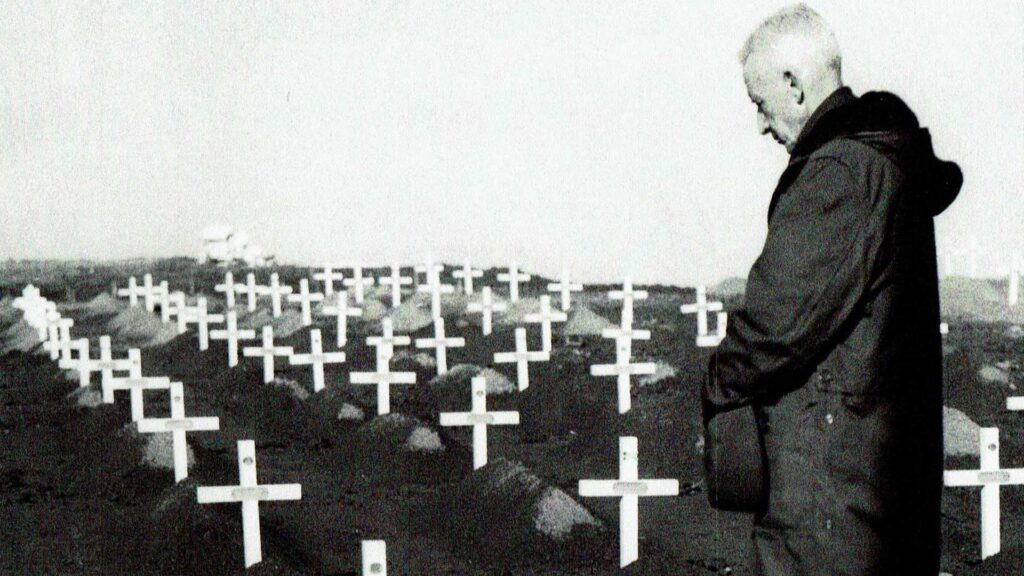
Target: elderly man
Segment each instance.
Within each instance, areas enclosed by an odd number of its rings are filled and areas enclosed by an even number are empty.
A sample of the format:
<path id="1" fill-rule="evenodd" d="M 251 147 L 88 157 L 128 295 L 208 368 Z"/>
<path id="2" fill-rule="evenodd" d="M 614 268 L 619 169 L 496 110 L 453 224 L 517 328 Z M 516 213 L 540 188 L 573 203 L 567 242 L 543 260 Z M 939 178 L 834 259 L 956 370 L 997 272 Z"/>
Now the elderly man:
<path id="1" fill-rule="evenodd" d="M 941 348 L 933 219 L 955 199 L 963 180 L 957 165 L 936 159 L 928 132 L 900 99 L 883 91 L 857 96 L 842 84 L 840 51 L 833 33 L 819 15 L 803 4 L 782 10 L 764 21 L 749 37 L 740 55 L 748 95 L 757 108 L 758 129 L 785 147 L 791 156 L 769 203 L 767 240 L 749 275 L 743 307 L 731 316 L 726 337 L 711 360 L 702 393 L 705 425 L 744 409 L 755 415 L 766 476 L 752 536 L 757 574 L 774 576 L 819 575 L 937 575 L 940 550 L 940 501 L 943 465 Z"/>

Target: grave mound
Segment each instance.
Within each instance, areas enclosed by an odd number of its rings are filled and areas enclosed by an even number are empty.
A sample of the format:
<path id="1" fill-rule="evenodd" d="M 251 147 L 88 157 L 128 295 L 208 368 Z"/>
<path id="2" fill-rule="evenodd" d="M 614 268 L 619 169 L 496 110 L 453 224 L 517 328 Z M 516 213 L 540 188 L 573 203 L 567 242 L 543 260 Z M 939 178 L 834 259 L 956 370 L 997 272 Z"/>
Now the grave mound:
<path id="1" fill-rule="evenodd" d="M 0 298 L 0 326 L 5 326 L 17 321 L 22 316 L 22 312 L 18 309 L 13 307 L 13 299 L 5 296 L 6 297 Z"/>
<path id="2" fill-rule="evenodd" d="M 77 388 L 65 396 L 68 400 L 74 402 L 78 407 L 93 408 L 99 406 L 103 403 L 102 398 L 102 393 L 94 386 L 86 386 Z M 75 377 L 77 380 L 77 372 Z"/>
<path id="3" fill-rule="evenodd" d="M 80 307 L 79 310 L 84 318 L 96 316 L 114 314 L 121 310 L 121 306 L 119 302 L 107 292 L 102 292 Z"/>
<path id="4" fill-rule="evenodd" d="M 421 293 L 412 298 L 403 301 L 401 305 L 390 313 L 395 333 L 408 334 L 432 325 L 433 321 L 431 314 L 429 297 L 425 298 Z"/>
<path id="5" fill-rule="evenodd" d="M 745 295 L 746 283 L 746 279 L 739 277 L 731 277 L 723 280 L 713 286 L 708 288 L 708 295 L 724 300 L 730 299 L 736 297 L 742 297 Z"/>
<path id="6" fill-rule="evenodd" d="M 364 411 L 360 408 L 350 403 L 344 403 L 338 411 L 337 416 L 337 420 L 354 421 L 362 421 L 365 417 Z"/>
<path id="7" fill-rule="evenodd" d="M 107 322 L 106 329 L 111 333 L 117 336 L 130 347 L 150 347 L 162 345 L 172 340 L 178 336 L 176 325 L 172 323 L 163 323 L 160 318 L 149 312 L 142 306 L 125 308 Z"/>
<path id="8" fill-rule="evenodd" d="M 362 310 L 362 314 L 354 319 L 370 322 L 378 321 L 387 315 L 390 308 L 377 299 L 365 299 L 363 304 L 359 306 Z"/>
<path id="9" fill-rule="evenodd" d="M 504 375 L 491 368 L 482 368 L 478 366 L 469 364 L 459 364 L 450 368 L 446 374 L 435 376 L 429 383 L 430 388 L 440 390 L 467 393 L 471 384 L 472 378 L 478 376 L 483 376 L 486 381 L 486 389 L 488 397 L 515 392 L 518 386 Z"/>
<path id="10" fill-rule="evenodd" d="M 978 377 L 985 383 L 999 385 L 1008 386 L 1010 383 L 1009 373 L 995 366 L 987 365 L 981 368 L 978 373 Z"/>
<path id="11" fill-rule="evenodd" d="M 21 352 L 26 353 L 31 351 L 41 343 L 36 329 L 32 327 L 22 318 L 17 321 L 8 327 L 3 334 L 3 345 L 0 349 L 0 354 L 5 354 L 11 352 Z"/>
<path id="12" fill-rule="evenodd" d="M 310 391 L 296 381 L 278 376 L 274 378 L 274 380 L 270 382 L 270 385 L 282 390 L 289 394 L 296 399 L 302 401 L 308 400 L 310 396 Z"/>
<path id="13" fill-rule="evenodd" d="M 979 436 L 980 426 L 962 412 L 954 408 L 943 406 L 944 444 L 946 456 L 979 456 Z"/>
<path id="14" fill-rule="evenodd" d="M 478 555 L 491 561 L 500 561 L 515 565 L 534 555 L 547 556 L 557 554 L 567 563 L 588 565 L 603 557 L 603 551 L 615 545 L 608 540 L 611 534 L 585 507 L 560 488 L 548 484 L 521 463 L 499 458 L 471 474 L 454 487 L 443 508 L 436 513 L 444 519 L 452 541 L 469 543 L 459 553 L 472 557 Z"/>
<path id="15" fill-rule="evenodd" d="M 241 329 L 253 329 L 260 331 L 262 327 L 273 323 L 274 319 L 270 311 L 263 308 L 259 308 L 252 312 L 247 312 L 240 315 L 238 319 L 238 327 Z M 218 328 L 221 326 L 218 323 Z M 275 337 L 277 335 L 275 330 Z"/>
<path id="16" fill-rule="evenodd" d="M 562 327 L 563 336 L 586 337 L 601 336 L 602 330 L 616 327 L 611 321 L 601 316 L 594 312 L 589 308 L 581 304 L 576 304 L 570 310 L 569 317 Z"/>
<path id="17" fill-rule="evenodd" d="M 414 371 L 418 368 L 433 370 L 437 365 L 435 357 L 424 352 L 417 351 L 401 350 L 395 354 L 391 361 L 392 368 L 396 371 Z"/>
<path id="18" fill-rule="evenodd" d="M 361 441 L 383 446 L 396 447 L 414 452 L 436 452 L 444 449 L 437 432 L 429 427 L 426 423 L 414 417 L 398 413 L 393 413 L 377 416 L 359 428 L 357 437 Z M 436 442 L 432 439 L 436 436 Z"/>
<path id="19" fill-rule="evenodd" d="M 272 319 L 273 330 L 275 338 L 285 338 L 302 330 L 305 326 L 303 325 L 301 312 L 297 310 L 284 310 L 281 315 L 277 318 Z"/>
<path id="20" fill-rule="evenodd" d="M 507 327 L 524 325 L 526 315 L 540 313 L 540 300 L 534 297 L 526 298 L 521 298 L 515 302 L 506 302 L 507 306 L 505 311 L 496 313 L 494 325 Z M 475 317 L 479 318 L 480 314 L 476 314 Z"/>

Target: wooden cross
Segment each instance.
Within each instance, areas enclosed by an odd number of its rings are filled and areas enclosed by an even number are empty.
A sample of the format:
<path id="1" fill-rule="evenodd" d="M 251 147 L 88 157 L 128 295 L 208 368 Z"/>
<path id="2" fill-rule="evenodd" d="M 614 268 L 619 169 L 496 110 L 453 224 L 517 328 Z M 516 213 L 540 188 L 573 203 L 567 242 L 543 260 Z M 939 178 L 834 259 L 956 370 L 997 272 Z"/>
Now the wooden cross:
<path id="1" fill-rule="evenodd" d="M 482 298 L 480 302 L 473 302 L 468 304 L 467 311 L 474 313 L 482 313 L 482 334 L 486 336 L 492 334 L 492 328 L 493 312 L 498 311 L 506 311 L 507 305 L 502 302 L 497 303 L 493 302 L 491 288 L 485 286 L 482 290 Z"/>
<path id="2" fill-rule="evenodd" d="M 258 296 L 265 291 L 267 287 L 258 285 L 256 281 L 255 274 L 251 272 L 247 274 L 246 283 L 243 285 L 240 284 L 235 286 L 236 292 L 240 294 L 244 294 L 246 298 L 247 309 L 250 313 L 256 310 L 258 301 Z"/>
<path id="3" fill-rule="evenodd" d="M 324 283 L 323 293 L 326 297 L 330 297 L 335 293 L 334 286 L 334 281 L 344 281 L 344 276 L 342 273 L 333 271 L 337 267 L 329 264 L 325 265 L 322 272 L 318 272 L 313 275 L 314 280 L 320 281 Z"/>
<path id="4" fill-rule="evenodd" d="M 448 372 L 447 361 L 447 348 L 452 347 L 464 347 L 466 342 L 464 338 L 460 337 L 446 337 L 445 330 L 445 319 L 439 316 L 434 316 L 434 338 L 418 338 L 416 341 L 416 347 L 420 349 L 429 348 L 434 348 L 438 374 L 444 374 Z"/>
<path id="5" fill-rule="evenodd" d="M 138 286 L 135 276 L 131 276 L 128 281 L 128 288 L 117 289 L 116 294 L 118 296 L 128 296 L 130 307 L 134 307 L 138 305 L 138 297 L 144 293 L 143 289 Z"/>
<path id="6" fill-rule="evenodd" d="M 462 268 L 453 272 L 452 274 L 453 278 L 462 279 L 463 283 L 463 292 L 466 294 L 472 294 L 474 291 L 474 286 L 473 279 L 482 277 L 484 271 L 472 268 L 469 260 L 467 259 L 464 263 Z"/>
<path id="7" fill-rule="evenodd" d="M 441 294 L 449 294 L 454 292 L 454 287 L 440 283 L 440 277 L 438 274 L 428 275 L 428 283 L 417 286 L 417 292 L 429 292 L 431 296 L 431 309 L 432 317 L 437 317 L 441 316 Z"/>
<path id="8" fill-rule="evenodd" d="M 43 349 L 49 352 L 50 360 L 55 361 L 60 358 L 61 348 L 60 330 L 58 324 L 62 317 L 55 309 L 44 317 L 46 336 L 46 340 L 43 344 Z"/>
<path id="9" fill-rule="evenodd" d="M 488 412 L 486 405 L 486 378 L 482 376 L 472 377 L 471 384 L 472 407 L 470 412 L 449 413 L 445 412 L 440 413 L 440 426 L 473 426 L 473 454 L 474 470 L 482 467 L 487 464 L 488 458 L 487 425 L 516 425 L 520 423 L 519 413 L 514 411 L 501 411 Z"/>
<path id="10" fill-rule="evenodd" d="M 526 328 L 516 328 L 515 332 L 516 352 L 500 352 L 494 354 L 494 363 L 515 363 L 517 366 L 517 376 L 518 390 L 523 392 L 529 385 L 529 380 L 528 363 L 535 361 L 550 361 L 550 353 L 545 351 L 531 352 L 527 350 Z"/>
<path id="11" fill-rule="evenodd" d="M 540 313 L 525 314 L 524 319 L 526 323 L 540 323 L 542 328 L 542 350 L 548 352 L 552 352 L 552 322 L 564 322 L 569 318 L 565 312 L 555 312 L 551 310 L 550 299 L 550 295 L 544 295 L 540 297 Z"/>
<path id="12" fill-rule="evenodd" d="M 139 349 L 129 349 L 127 358 L 121 359 L 112 359 L 111 340 L 109 336 L 100 336 L 100 358 L 96 360 L 91 360 L 93 367 L 101 372 L 101 386 L 103 403 L 114 403 L 114 391 L 110 384 L 114 377 L 114 372 L 128 372 L 130 376 L 141 376 L 141 353 Z"/>
<path id="13" fill-rule="evenodd" d="M 727 330 L 727 313 L 723 311 L 719 311 L 716 315 L 716 334 L 698 335 L 696 341 L 697 347 L 715 347 L 725 338 Z"/>
<path id="14" fill-rule="evenodd" d="M 138 422 L 144 418 L 144 390 L 170 389 L 170 379 L 166 377 L 143 377 L 137 374 L 124 378 L 112 378 L 109 382 L 108 387 L 111 391 L 111 397 L 118 390 L 129 390 L 131 406 L 131 417 L 133 422 Z"/>
<path id="15" fill-rule="evenodd" d="M 259 509 L 259 501 L 301 500 L 301 484 L 259 485 L 257 479 L 255 445 L 253 440 L 238 440 L 237 445 L 240 482 L 238 486 L 219 486 L 197 487 L 197 500 L 199 504 L 235 502 L 241 502 L 244 557 L 246 569 L 262 561 Z"/>
<path id="16" fill-rule="evenodd" d="M 186 433 L 190 432 L 219 430 L 219 417 L 185 417 L 183 386 L 181 382 L 174 382 L 169 384 L 170 394 L 170 418 L 145 418 L 137 421 L 138 431 L 142 433 L 172 433 L 175 482 L 179 483 L 188 476 L 188 466 Z"/>
<path id="17" fill-rule="evenodd" d="M 619 413 L 623 414 L 631 409 L 631 375 L 647 375 L 656 373 L 656 365 L 652 363 L 631 363 L 631 346 L 632 338 L 624 335 L 616 339 L 616 364 L 592 365 L 590 371 L 592 376 L 617 376 L 618 408 Z"/>
<path id="18" fill-rule="evenodd" d="M 147 311 L 154 312 L 155 308 L 156 300 L 166 289 L 166 284 L 154 286 L 152 276 L 151 274 L 147 273 L 144 277 L 143 291 L 142 294 Z"/>
<path id="19" fill-rule="evenodd" d="M 231 309 L 235 307 L 235 294 L 237 290 L 237 286 L 234 281 L 232 272 L 229 271 L 225 273 L 225 279 L 223 283 L 215 285 L 214 290 L 217 292 L 223 292 L 226 300 L 226 308 Z"/>
<path id="20" fill-rule="evenodd" d="M 344 352 L 333 352 L 325 353 L 323 352 L 321 332 L 318 328 L 310 331 L 311 348 L 309 353 L 303 354 L 294 354 L 289 356 L 289 363 L 292 365 L 311 365 L 313 369 L 313 382 L 314 391 L 318 392 L 325 387 L 324 364 L 344 363 L 346 360 L 346 356 Z"/>
<path id="21" fill-rule="evenodd" d="M 722 302 L 714 302 L 708 303 L 706 297 L 706 289 L 703 285 L 696 288 L 696 303 L 683 305 L 680 309 L 683 314 L 697 314 L 697 320 L 698 336 L 704 336 L 708 334 L 707 323 L 707 312 L 711 311 L 716 312 L 720 311 L 724 308 Z"/>
<path id="22" fill-rule="evenodd" d="M 347 292 L 342 291 L 337 299 L 336 305 L 332 306 L 325 306 L 321 309 L 325 315 L 336 317 L 337 347 L 342 348 L 347 345 L 347 339 L 348 317 L 360 317 L 364 309 L 356 307 L 349 307 L 347 300 Z"/>
<path id="23" fill-rule="evenodd" d="M 69 318 L 62 318 L 57 321 L 57 327 L 59 332 L 61 359 L 71 360 L 71 343 L 70 328 L 74 326 L 74 320 Z"/>
<path id="24" fill-rule="evenodd" d="M 185 294 L 181 291 L 170 292 L 167 281 L 161 281 L 161 290 L 159 295 L 161 314 L 161 321 L 165 323 L 170 322 L 172 316 L 180 317 L 182 311 L 185 307 Z M 179 333 L 183 333 L 181 322 L 178 320 L 178 325 Z"/>
<path id="25" fill-rule="evenodd" d="M 411 285 L 414 278 L 401 276 L 400 271 L 400 266 L 392 263 L 390 276 L 378 278 L 378 283 L 383 286 L 391 286 L 391 304 L 393 308 L 397 308 L 401 303 L 401 286 L 406 285 Z"/>
<path id="26" fill-rule="evenodd" d="M 61 359 L 58 364 L 60 368 L 65 369 L 76 370 L 79 375 L 79 387 L 86 387 L 90 385 L 91 373 L 99 370 L 94 363 L 89 357 L 89 340 L 85 337 L 72 342 L 70 346 L 72 353 L 77 349 L 79 356 L 77 359 L 71 357 L 71 352 L 67 359 Z"/>
<path id="27" fill-rule="evenodd" d="M 1000 485 L 1024 485 L 1024 469 L 999 469 L 999 428 L 981 428 L 979 436 L 980 452 L 980 465 L 979 470 L 944 471 L 944 485 L 951 487 L 981 486 L 981 556 L 983 560 L 998 553 L 1001 549 L 1000 504 Z"/>
<path id="28" fill-rule="evenodd" d="M 648 292 L 644 290 L 634 290 L 631 278 L 627 276 L 624 280 L 622 290 L 617 290 L 609 291 L 608 295 L 611 300 L 623 300 L 622 317 L 622 326 L 632 325 L 634 308 L 634 301 L 648 298 Z"/>
<path id="29" fill-rule="evenodd" d="M 384 343 L 382 338 L 380 344 L 376 344 L 378 348 L 376 358 L 377 372 L 350 372 L 350 383 L 357 385 L 377 385 L 377 413 L 381 415 L 390 413 L 390 385 L 401 384 L 416 384 L 416 372 L 390 372 L 390 354 L 383 353 L 382 348 L 400 344 L 395 337 L 391 344 Z M 390 332 L 390 326 L 388 326 L 386 332 Z M 369 344 L 376 345 L 369 342 L 371 338 L 367 338 Z"/>
<path id="30" fill-rule="evenodd" d="M 567 269 L 563 268 L 561 274 L 561 282 L 548 284 L 547 290 L 553 292 L 560 292 L 561 298 L 561 311 L 568 312 L 571 305 L 571 292 L 581 292 L 583 289 L 583 285 L 579 283 L 572 283 Z"/>
<path id="31" fill-rule="evenodd" d="M 678 496 L 679 490 L 678 479 L 639 479 L 638 466 L 638 443 L 636 437 L 619 437 L 619 478 L 610 480 L 579 480 L 578 489 L 580 497 L 620 497 L 620 569 L 639 559 L 639 497 L 653 497 Z"/>
<path id="32" fill-rule="evenodd" d="M 443 272 L 444 266 L 440 264 L 435 264 L 432 257 L 428 256 L 426 259 L 424 264 L 415 265 L 414 270 L 417 287 L 419 286 L 419 274 L 421 273 L 425 275 L 425 283 L 430 284 L 435 275 L 439 277 L 440 273 Z"/>
<path id="33" fill-rule="evenodd" d="M 228 361 L 229 367 L 235 367 L 238 363 L 238 345 L 240 340 L 252 339 L 256 338 L 255 330 L 251 329 L 238 329 L 237 322 L 237 312 L 234 310 L 229 310 L 226 315 L 226 329 L 210 331 L 209 338 L 215 340 L 226 340 L 228 347 Z"/>
<path id="34" fill-rule="evenodd" d="M 386 543 L 382 540 L 363 540 L 361 543 L 361 553 L 362 567 L 361 576 L 386 576 L 387 571 L 386 548 Z"/>
<path id="35" fill-rule="evenodd" d="M 291 286 L 284 285 L 280 285 L 278 273 L 271 273 L 270 286 L 266 291 L 271 298 L 272 306 L 272 313 L 274 318 L 280 317 L 282 310 L 282 297 L 291 294 L 293 290 Z"/>
<path id="36" fill-rule="evenodd" d="M 519 300 L 519 283 L 528 282 L 531 278 L 529 274 L 520 273 L 516 263 L 512 262 L 509 266 L 507 273 L 501 273 L 497 275 L 498 282 L 507 282 L 509 286 L 510 301 L 514 302 Z"/>
<path id="37" fill-rule="evenodd" d="M 346 288 L 350 287 L 354 287 L 354 303 L 361 304 L 364 300 L 364 290 L 366 286 L 373 286 L 375 281 L 373 277 L 363 278 L 363 266 L 355 265 L 351 267 L 354 277 L 343 280 L 343 284 Z"/>
<path id="38" fill-rule="evenodd" d="M 311 306 L 312 302 L 322 302 L 324 299 L 324 294 L 318 293 L 310 293 L 308 279 L 302 278 L 300 282 L 299 294 L 288 295 L 288 301 L 300 303 L 301 308 L 302 320 L 304 326 L 310 326 L 312 323 L 312 311 Z"/>
<path id="39" fill-rule="evenodd" d="M 262 327 L 262 346 L 256 347 L 245 347 L 242 351 L 245 357 L 263 357 L 264 383 L 269 383 L 273 381 L 275 376 L 275 356 L 285 356 L 289 357 L 295 353 L 292 347 L 279 346 L 275 346 L 273 340 L 273 327 L 269 325 Z"/>
<path id="40" fill-rule="evenodd" d="M 183 314 L 179 314 L 178 319 L 178 326 L 179 332 L 182 332 L 186 322 L 193 322 L 197 324 L 199 350 L 204 351 L 208 349 L 209 345 L 209 337 L 210 331 L 208 326 L 212 323 L 217 324 L 225 321 L 224 315 L 220 314 L 211 314 L 208 312 L 207 301 L 205 297 L 201 296 L 197 298 L 197 302 L 195 307 L 185 309 Z"/>
<path id="41" fill-rule="evenodd" d="M 395 336 L 393 332 L 393 320 L 385 317 L 382 321 L 382 336 L 373 336 L 365 338 L 367 345 L 376 347 L 377 362 L 380 364 L 383 358 L 385 362 L 390 360 L 394 354 L 394 346 L 409 346 L 412 339 L 408 336 Z"/>

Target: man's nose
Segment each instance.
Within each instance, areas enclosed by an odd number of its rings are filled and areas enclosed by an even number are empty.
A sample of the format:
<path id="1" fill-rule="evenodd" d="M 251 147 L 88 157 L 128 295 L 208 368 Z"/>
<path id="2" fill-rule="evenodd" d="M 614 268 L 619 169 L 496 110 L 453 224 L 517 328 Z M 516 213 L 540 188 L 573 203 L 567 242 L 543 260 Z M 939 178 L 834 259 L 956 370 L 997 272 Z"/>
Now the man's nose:
<path id="1" fill-rule="evenodd" d="M 770 129 L 769 123 L 766 117 L 762 112 L 758 112 L 757 117 L 757 124 L 759 132 L 763 135 L 768 133 Z"/>

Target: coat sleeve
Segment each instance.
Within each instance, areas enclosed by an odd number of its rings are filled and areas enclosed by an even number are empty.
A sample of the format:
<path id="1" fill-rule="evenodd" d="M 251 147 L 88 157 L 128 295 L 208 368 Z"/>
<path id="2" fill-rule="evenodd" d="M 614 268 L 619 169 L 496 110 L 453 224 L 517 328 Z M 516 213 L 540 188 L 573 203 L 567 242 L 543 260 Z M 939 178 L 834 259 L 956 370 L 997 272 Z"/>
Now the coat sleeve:
<path id="1" fill-rule="evenodd" d="M 878 264 L 885 224 L 885 209 L 872 200 L 878 196 L 868 189 L 878 180 L 864 175 L 867 161 L 859 163 L 845 155 L 812 157 L 778 203 L 770 221 L 765 245 L 749 274 L 743 307 L 730 316 L 727 334 L 710 360 L 702 394 L 704 402 L 719 411 L 751 402 L 779 391 L 794 379 L 786 377 L 813 366 L 861 304 L 868 289 L 872 270 Z"/>

